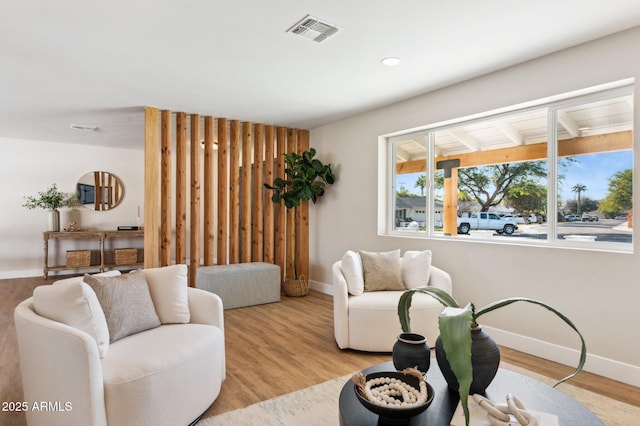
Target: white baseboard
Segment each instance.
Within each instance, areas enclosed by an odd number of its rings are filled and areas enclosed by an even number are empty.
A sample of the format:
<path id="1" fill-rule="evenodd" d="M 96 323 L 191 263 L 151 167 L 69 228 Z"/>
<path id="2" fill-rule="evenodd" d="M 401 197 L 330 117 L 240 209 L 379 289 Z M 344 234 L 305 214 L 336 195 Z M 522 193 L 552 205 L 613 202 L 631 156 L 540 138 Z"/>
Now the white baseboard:
<path id="1" fill-rule="evenodd" d="M 38 269 L 14 270 L 10 270 L 0 271 L 0 279 L 24 278 L 25 277 L 38 277 L 43 278 L 43 268 Z"/>
<path id="2" fill-rule="evenodd" d="M 488 333 L 501 345 L 533 355 L 569 366 L 576 366 L 580 356 L 580 350 L 565 347 L 529 337 L 483 325 L 483 329 Z M 584 370 L 592 373 L 635 386 L 640 388 L 640 366 L 633 365 L 591 354 L 587 354 Z M 310 288 L 333 296 L 333 289 L 331 285 L 316 281 L 309 280 Z"/>
<path id="3" fill-rule="evenodd" d="M 319 291 L 326 294 L 333 295 L 333 289 L 331 285 L 316 281 L 310 280 L 307 282 L 309 283 L 309 287 L 314 290 Z"/>
<path id="4" fill-rule="evenodd" d="M 580 356 L 580 351 L 575 349 L 565 347 L 503 330 L 483 325 L 483 329 L 489 334 L 501 345 L 546 359 L 560 363 L 569 366 L 576 366 Z M 584 369 L 586 371 L 635 386 L 640 388 L 640 367 L 591 354 L 587 354 L 587 358 Z"/>

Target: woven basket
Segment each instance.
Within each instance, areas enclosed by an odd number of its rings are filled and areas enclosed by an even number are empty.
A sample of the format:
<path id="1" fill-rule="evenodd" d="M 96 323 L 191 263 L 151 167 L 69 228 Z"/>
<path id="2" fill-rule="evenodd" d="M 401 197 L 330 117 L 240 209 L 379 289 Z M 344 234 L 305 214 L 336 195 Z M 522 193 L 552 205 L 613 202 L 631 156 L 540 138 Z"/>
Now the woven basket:
<path id="1" fill-rule="evenodd" d="M 299 278 L 291 278 L 285 279 L 283 287 L 286 296 L 296 297 L 305 296 L 308 294 L 309 290 L 308 284 L 304 276 L 300 276 Z"/>
<path id="2" fill-rule="evenodd" d="M 137 248 L 127 248 L 125 249 L 115 249 L 115 265 L 128 265 L 137 263 Z"/>
<path id="3" fill-rule="evenodd" d="M 91 260 L 91 254 L 90 250 L 68 250 L 66 253 L 66 263 L 68 268 L 74 268 L 89 267 Z"/>

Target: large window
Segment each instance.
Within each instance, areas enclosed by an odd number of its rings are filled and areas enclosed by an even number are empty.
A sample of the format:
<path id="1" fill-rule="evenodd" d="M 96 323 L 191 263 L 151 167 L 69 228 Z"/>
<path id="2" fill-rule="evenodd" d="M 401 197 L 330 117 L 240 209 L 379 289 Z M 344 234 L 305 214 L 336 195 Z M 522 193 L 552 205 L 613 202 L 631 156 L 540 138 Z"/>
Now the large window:
<path id="1" fill-rule="evenodd" d="M 460 120 L 452 124 L 429 126 L 422 130 L 386 138 L 389 157 L 389 210 L 384 213 L 389 233 L 401 235 L 491 240 L 630 251 L 632 247 L 633 107 L 633 88 L 630 84 L 614 88 L 548 102 L 469 120 Z"/>

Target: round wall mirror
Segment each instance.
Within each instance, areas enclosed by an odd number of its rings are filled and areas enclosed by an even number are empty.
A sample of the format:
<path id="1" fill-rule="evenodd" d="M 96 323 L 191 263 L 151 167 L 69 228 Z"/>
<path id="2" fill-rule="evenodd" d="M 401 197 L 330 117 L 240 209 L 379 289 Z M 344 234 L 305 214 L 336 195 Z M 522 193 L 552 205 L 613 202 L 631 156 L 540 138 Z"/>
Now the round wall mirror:
<path id="1" fill-rule="evenodd" d="M 103 171 L 93 171 L 85 174 L 78 181 L 76 189 L 79 203 L 89 209 L 97 211 L 106 211 L 115 208 L 122 200 L 124 193 L 124 187 L 121 180 L 116 176 L 111 173 Z"/>

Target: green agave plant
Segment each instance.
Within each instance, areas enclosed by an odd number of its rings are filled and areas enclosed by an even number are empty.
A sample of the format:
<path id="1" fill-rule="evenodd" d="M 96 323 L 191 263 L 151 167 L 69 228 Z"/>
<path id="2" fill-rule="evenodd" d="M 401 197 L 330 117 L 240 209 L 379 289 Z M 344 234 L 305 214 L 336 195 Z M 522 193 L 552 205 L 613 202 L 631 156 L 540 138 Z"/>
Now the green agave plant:
<path id="1" fill-rule="evenodd" d="M 581 341 L 581 353 L 578 365 L 573 373 L 557 382 L 554 387 L 573 377 L 582 370 L 586 360 L 586 345 L 583 337 L 571 320 L 554 308 L 542 302 L 533 299 L 518 297 L 505 299 L 494 302 L 476 311 L 473 304 L 468 304 L 462 309 L 453 297 L 441 289 L 433 287 L 419 287 L 404 292 L 398 303 L 398 314 L 403 332 L 411 332 L 409 311 L 413 295 L 417 292 L 424 293 L 433 297 L 445 307 L 439 318 L 439 324 L 440 336 L 448 362 L 459 383 L 458 390 L 466 421 L 466 425 L 469 426 L 469 411 L 467 403 L 473 376 L 471 357 L 471 329 L 479 326 L 476 319 L 487 313 L 516 302 L 525 302 L 535 304 L 543 307 L 554 313 L 577 333 Z"/>

